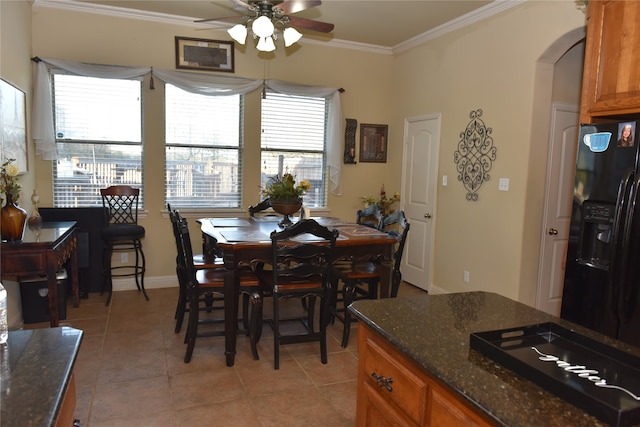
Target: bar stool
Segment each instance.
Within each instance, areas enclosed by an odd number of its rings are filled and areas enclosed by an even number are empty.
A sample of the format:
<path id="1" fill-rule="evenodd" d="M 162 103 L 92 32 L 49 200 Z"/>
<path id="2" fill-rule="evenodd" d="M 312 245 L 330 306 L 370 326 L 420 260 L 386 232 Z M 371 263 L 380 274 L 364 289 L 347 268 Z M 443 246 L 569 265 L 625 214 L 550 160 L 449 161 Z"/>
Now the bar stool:
<path id="1" fill-rule="evenodd" d="M 136 285 L 139 291 L 142 291 L 147 302 L 149 298 L 144 287 L 145 260 L 141 240 L 145 235 L 145 228 L 137 224 L 138 214 L 138 205 L 139 189 L 123 185 L 109 187 L 100 191 L 105 212 L 105 225 L 100 232 L 104 247 L 103 274 L 104 278 L 103 290 L 107 288 L 109 295 L 105 305 L 109 305 L 111 300 L 113 286 L 112 277 L 135 277 Z M 135 252 L 135 264 L 127 265 L 112 266 L 112 256 L 113 252 Z M 113 272 L 123 270 L 125 272 Z"/>

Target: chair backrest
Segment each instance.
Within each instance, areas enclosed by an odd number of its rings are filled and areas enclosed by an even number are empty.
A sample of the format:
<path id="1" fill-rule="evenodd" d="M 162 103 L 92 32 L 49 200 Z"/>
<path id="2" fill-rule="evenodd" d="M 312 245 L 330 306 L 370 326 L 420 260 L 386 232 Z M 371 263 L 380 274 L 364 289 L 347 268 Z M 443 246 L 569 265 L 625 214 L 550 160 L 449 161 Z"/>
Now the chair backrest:
<path id="1" fill-rule="evenodd" d="M 397 229 L 389 230 L 388 233 L 395 236 L 397 240 L 396 247 L 393 256 L 392 282 L 391 293 L 391 297 L 396 297 L 402 276 L 400 270 L 402 257 L 408 233 L 411 225 L 407 222 L 405 214 L 402 210 L 398 210 L 384 218 L 383 229 L 385 230 L 397 224 Z"/>
<path id="2" fill-rule="evenodd" d="M 196 269 L 193 260 L 193 253 L 188 226 L 186 218 L 182 218 L 178 211 L 174 211 L 176 215 L 177 222 L 178 244 L 177 243 L 178 253 L 178 277 L 181 282 L 181 286 L 188 286 L 188 283 L 191 283 L 197 287 L 196 274 Z"/>
<path id="3" fill-rule="evenodd" d="M 254 217 L 256 213 L 263 211 L 267 209 L 271 206 L 269 198 L 267 198 L 255 205 L 249 206 L 248 210 L 250 217 Z"/>
<path id="4" fill-rule="evenodd" d="M 324 288 L 330 287 L 330 267 L 333 261 L 333 254 L 339 230 L 330 230 L 326 227 L 322 226 L 312 219 L 300 220 L 300 221 L 280 232 L 275 231 L 271 233 L 273 260 L 274 291 L 279 292 L 278 284 L 282 278 L 286 278 L 290 286 L 295 286 L 290 283 L 298 280 L 303 281 L 312 277 L 321 277 Z"/>
<path id="5" fill-rule="evenodd" d="M 178 254 L 180 255 L 180 247 L 181 243 L 180 239 L 179 222 L 182 219 L 180 215 L 179 211 L 175 210 L 171 208 L 170 204 L 167 204 L 167 206 L 174 236 L 176 242 L 176 246 L 178 250 Z"/>
<path id="6" fill-rule="evenodd" d="M 138 207 L 139 189 L 128 186 L 119 185 L 113 186 L 100 190 L 103 206 L 107 215 L 106 222 L 107 225 L 120 224 L 137 224 L 138 216 Z"/>
<path id="7" fill-rule="evenodd" d="M 382 229 L 383 218 L 382 214 L 377 204 L 372 204 L 364 209 L 357 211 L 357 216 L 356 223 L 362 225 L 377 229 Z"/>

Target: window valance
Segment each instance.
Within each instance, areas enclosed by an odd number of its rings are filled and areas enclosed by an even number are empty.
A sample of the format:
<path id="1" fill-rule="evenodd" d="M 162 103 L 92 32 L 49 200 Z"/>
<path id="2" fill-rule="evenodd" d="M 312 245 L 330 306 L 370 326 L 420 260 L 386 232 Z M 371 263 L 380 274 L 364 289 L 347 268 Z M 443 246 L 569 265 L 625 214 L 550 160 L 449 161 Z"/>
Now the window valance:
<path id="1" fill-rule="evenodd" d="M 236 77 L 158 69 L 150 67 L 134 67 L 93 64 L 50 58 L 40 58 L 37 62 L 33 103 L 33 128 L 32 133 L 37 154 L 46 160 L 54 160 L 56 156 L 50 71 L 55 69 L 81 76 L 116 79 L 126 79 L 139 78 L 149 73 L 153 76 L 189 92 L 213 96 L 220 96 L 250 93 L 264 85 L 277 92 L 289 95 L 323 97 L 327 99 L 329 107 L 327 126 L 327 161 L 332 192 L 339 195 L 341 167 L 341 131 L 342 115 L 338 88 L 323 87 L 302 85 L 274 80 L 259 80 Z"/>

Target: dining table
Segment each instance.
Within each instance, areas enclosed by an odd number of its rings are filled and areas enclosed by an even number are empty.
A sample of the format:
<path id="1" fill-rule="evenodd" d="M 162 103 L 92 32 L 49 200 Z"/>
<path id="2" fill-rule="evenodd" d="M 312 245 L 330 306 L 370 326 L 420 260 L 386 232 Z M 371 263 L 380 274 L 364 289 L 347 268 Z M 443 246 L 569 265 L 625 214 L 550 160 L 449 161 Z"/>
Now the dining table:
<path id="1" fill-rule="evenodd" d="M 283 231 L 279 223 L 282 217 L 268 215 L 260 217 L 204 218 L 197 220 L 201 227 L 205 257 L 213 247 L 217 255 L 222 256 L 226 271 L 224 287 L 225 349 L 226 364 L 230 367 L 235 364 L 239 287 L 239 270 L 241 266 L 258 261 L 270 264 L 272 255 L 270 234 L 275 231 Z M 383 273 L 380 284 L 380 298 L 388 297 L 389 293 L 391 269 L 385 261 L 391 260 L 396 239 L 383 231 L 334 217 L 312 217 L 320 224 L 331 229 L 337 229 L 339 234 L 334 251 L 334 260 L 370 258 L 380 260 Z M 292 218 L 294 223 L 300 219 Z"/>

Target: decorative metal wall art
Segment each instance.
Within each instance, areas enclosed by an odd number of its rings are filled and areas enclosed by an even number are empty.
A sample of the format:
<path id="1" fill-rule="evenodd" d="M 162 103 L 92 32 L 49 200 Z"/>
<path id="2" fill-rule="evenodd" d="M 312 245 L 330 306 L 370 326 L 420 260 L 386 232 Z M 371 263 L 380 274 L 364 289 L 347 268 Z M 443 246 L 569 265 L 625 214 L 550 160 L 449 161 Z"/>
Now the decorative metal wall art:
<path id="1" fill-rule="evenodd" d="M 345 137 L 345 141 L 344 158 L 343 162 L 346 164 L 355 164 L 355 138 L 357 127 L 357 120 L 346 118 Z"/>
<path id="2" fill-rule="evenodd" d="M 477 192 L 485 181 L 490 179 L 489 171 L 492 169 L 492 163 L 496 158 L 497 148 L 493 146 L 493 140 L 491 136 L 492 129 L 485 126 L 485 124 L 480 118 L 483 113 L 481 109 L 469 112 L 471 120 L 464 131 L 460 133 L 460 140 L 458 143 L 458 148 L 454 154 L 454 162 L 456 163 L 458 174 L 458 180 L 462 182 L 467 191 L 466 199 L 470 201 L 478 201 L 478 196 Z"/>

